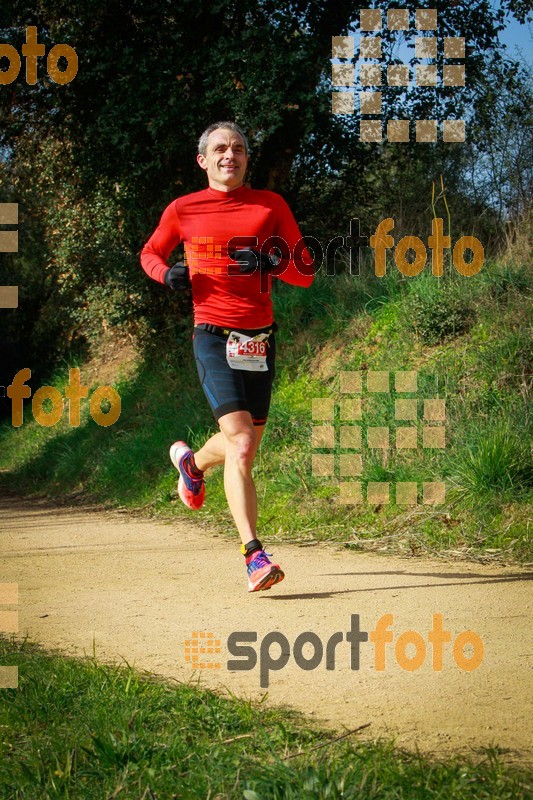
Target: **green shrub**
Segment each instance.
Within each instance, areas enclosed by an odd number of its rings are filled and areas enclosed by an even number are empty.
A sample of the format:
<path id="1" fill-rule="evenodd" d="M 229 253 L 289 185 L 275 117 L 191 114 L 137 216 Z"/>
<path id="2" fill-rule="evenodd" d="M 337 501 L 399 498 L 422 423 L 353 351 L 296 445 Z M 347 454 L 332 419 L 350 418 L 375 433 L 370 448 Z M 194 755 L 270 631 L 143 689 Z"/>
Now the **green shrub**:
<path id="1" fill-rule="evenodd" d="M 469 300 L 468 296 L 462 293 L 460 287 L 453 285 L 440 285 L 433 277 L 434 285 L 430 286 L 427 281 L 420 282 L 410 295 L 407 301 L 408 322 L 419 338 L 426 344 L 433 345 L 455 337 L 470 330 L 476 319 L 476 313 Z"/>

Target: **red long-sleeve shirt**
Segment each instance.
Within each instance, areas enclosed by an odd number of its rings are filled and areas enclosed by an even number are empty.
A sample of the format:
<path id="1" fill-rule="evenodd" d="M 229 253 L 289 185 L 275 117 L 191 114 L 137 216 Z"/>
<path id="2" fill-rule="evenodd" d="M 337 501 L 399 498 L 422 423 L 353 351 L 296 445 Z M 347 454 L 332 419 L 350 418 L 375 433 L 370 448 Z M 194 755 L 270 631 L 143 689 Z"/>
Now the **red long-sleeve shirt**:
<path id="1" fill-rule="evenodd" d="M 210 188 L 175 199 L 163 212 L 159 225 L 141 252 L 141 264 L 146 273 L 161 284 L 168 267 L 167 259 L 178 244 L 183 241 L 191 278 L 195 324 L 208 323 L 224 327 L 259 328 L 269 326 L 273 320 L 271 293 L 272 275 L 290 284 L 307 287 L 312 283 L 314 273 L 312 259 L 303 242 L 295 249 L 302 236 L 288 205 L 280 195 L 266 190 L 253 190 L 243 186 L 228 192 Z M 261 275 L 258 269 L 249 275 L 228 274 L 228 265 L 234 263 L 228 256 L 228 244 L 233 240 L 230 250 L 246 247 L 260 248 L 272 236 L 280 237 L 286 244 L 288 249 L 281 247 L 283 257 L 271 275 Z M 263 252 L 271 249 L 269 241 Z"/>

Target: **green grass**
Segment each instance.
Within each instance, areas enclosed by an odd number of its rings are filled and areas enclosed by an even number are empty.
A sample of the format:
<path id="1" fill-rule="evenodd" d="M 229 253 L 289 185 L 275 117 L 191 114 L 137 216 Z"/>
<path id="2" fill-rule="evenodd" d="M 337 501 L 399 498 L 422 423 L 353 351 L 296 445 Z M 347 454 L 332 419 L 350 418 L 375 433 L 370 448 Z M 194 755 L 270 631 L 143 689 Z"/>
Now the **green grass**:
<path id="1" fill-rule="evenodd" d="M 470 498 L 473 503 L 490 503 L 495 498 L 501 498 L 510 502 L 514 499 L 519 499 L 521 493 L 530 492 L 533 485 L 533 464 L 530 444 L 509 421 L 504 419 L 488 426 L 477 427 L 470 432 L 470 437 L 456 453 L 454 459 L 457 466 L 454 478 L 459 493 Z"/>
<path id="2" fill-rule="evenodd" d="M 279 284 L 273 297 L 280 326 L 278 372 L 269 422 L 255 468 L 260 507 L 259 525 L 262 538 L 298 541 L 336 541 L 351 547 L 374 548 L 386 536 L 385 547 L 415 553 L 452 549 L 482 557 L 485 550 L 501 551 L 505 558 L 532 560 L 527 518 L 533 491 L 528 442 L 531 426 L 529 409 L 533 354 L 528 328 L 530 281 L 524 269 L 488 263 L 479 275 L 466 279 L 453 274 L 439 281 L 430 275 L 409 279 L 395 271 L 378 280 L 365 268 L 362 275 L 319 276 L 309 291 Z M 167 516 L 191 517 L 175 496 L 175 472 L 168 462 L 168 446 L 174 439 L 185 438 L 197 449 L 216 428 L 198 383 L 187 327 L 183 325 L 146 352 L 134 375 L 116 385 L 122 400 L 121 418 L 110 428 L 99 427 L 87 414 L 78 430 L 68 427 L 67 413 L 55 428 L 42 428 L 31 419 L 31 407 L 26 407 L 24 425 L 16 431 L 7 422 L 0 430 L 2 484 L 7 488 L 53 494 L 78 493 L 114 505 Z M 416 425 L 421 444 L 423 399 L 446 398 L 446 449 L 366 450 L 361 478 L 364 490 L 369 482 L 418 482 L 419 507 L 396 505 L 392 487 L 389 503 L 347 507 L 338 503 L 336 481 L 312 475 L 312 398 L 326 397 L 341 401 L 340 370 L 418 371 L 418 392 L 400 396 L 418 399 L 418 420 L 412 423 L 396 421 L 394 382 L 389 393 L 367 394 L 363 401 L 362 433 L 364 442 L 368 427 L 389 427 L 393 441 L 397 425 Z M 208 503 L 194 518 L 214 530 L 234 536 L 234 526 L 226 505 L 220 468 L 209 474 Z M 422 483 L 443 479 L 448 489 L 444 505 L 434 507 L 422 505 Z M 337 434 L 336 457 L 339 453 L 339 429 L 344 423 L 337 409 L 333 422 Z M 63 385 L 68 368 L 48 382 Z"/>
<path id="3" fill-rule="evenodd" d="M 294 800 L 376 798 L 516 799 L 531 796 L 530 773 L 507 764 L 497 748 L 480 751 L 469 759 L 451 757 L 441 761 L 402 751 L 389 742 L 361 743 L 356 734 L 340 740 L 335 733 L 313 728 L 297 713 L 252 702 L 225 698 L 192 685 L 166 683 L 126 666 L 100 664 L 93 658 L 77 660 L 45 652 L 33 644 L 0 638 L 0 662 L 19 667 L 19 689 L 2 689 L 0 709 L 0 798 L 7 800 L 79 799 L 162 800 Z"/>

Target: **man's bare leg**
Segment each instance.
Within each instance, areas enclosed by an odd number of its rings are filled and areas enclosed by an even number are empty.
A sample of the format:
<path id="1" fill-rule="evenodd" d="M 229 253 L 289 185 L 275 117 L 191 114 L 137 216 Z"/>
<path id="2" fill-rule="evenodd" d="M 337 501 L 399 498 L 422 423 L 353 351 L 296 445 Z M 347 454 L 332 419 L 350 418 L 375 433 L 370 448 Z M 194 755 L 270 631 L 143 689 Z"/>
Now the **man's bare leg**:
<path id="1" fill-rule="evenodd" d="M 195 463 L 200 468 L 205 469 L 223 461 L 224 465 L 224 484 L 227 501 L 242 542 L 246 547 L 244 552 L 248 578 L 248 592 L 254 592 L 270 588 L 284 578 L 284 574 L 279 565 L 271 563 L 257 536 L 257 496 L 252 474 L 252 467 L 265 426 L 254 426 L 249 412 L 238 411 L 224 415 L 219 421 L 221 432 L 210 438 L 195 456 Z"/>
<path id="2" fill-rule="evenodd" d="M 204 471 L 210 468 L 224 463 L 226 451 L 225 440 L 224 434 L 220 431 L 209 438 L 202 447 L 194 455 L 194 460 L 196 465 L 200 470 Z M 260 426 L 253 426 L 257 437 L 257 446 L 260 442 L 264 431 L 265 425 Z"/>
<path id="3" fill-rule="evenodd" d="M 205 471 L 210 468 L 224 463 L 225 457 L 225 441 L 222 432 L 218 432 L 209 438 L 198 452 L 194 453 L 194 461 L 199 470 Z"/>
<path id="4" fill-rule="evenodd" d="M 225 415 L 219 421 L 221 432 L 213 436 L 195 456 L 195 462 L 199 469 L 207 468 L 206 464 L 213 465 L 213 461 L 223 456 L 224 470 L 224 486 L 228 503 L 243 545 L 257 538 L 257 497 L 252 475 L 252 466 L 263 431 L 265 426 L 254 427 L 250 413 L 245 411 L 236 411 Z M 219 459 L 214 463 L 222 463 Z"/>

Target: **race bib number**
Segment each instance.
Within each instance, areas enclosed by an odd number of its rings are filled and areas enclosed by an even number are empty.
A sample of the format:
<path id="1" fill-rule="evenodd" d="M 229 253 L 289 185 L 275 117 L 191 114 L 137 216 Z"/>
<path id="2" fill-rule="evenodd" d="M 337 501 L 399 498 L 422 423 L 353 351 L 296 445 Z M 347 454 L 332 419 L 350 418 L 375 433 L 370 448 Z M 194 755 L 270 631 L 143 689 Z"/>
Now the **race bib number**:
<path id="1" fill-rule="evenodd" d="M 228 337 L 226 347 L 226 355 L 229 366 L 233 369 L 237 369 L 249 371 L 268 371 L 268 367 L 266 362 L 268 335 L 267 333 L 261 333 L 254 337 L 250 337 L 244 334 L 232 331 Z"/>

